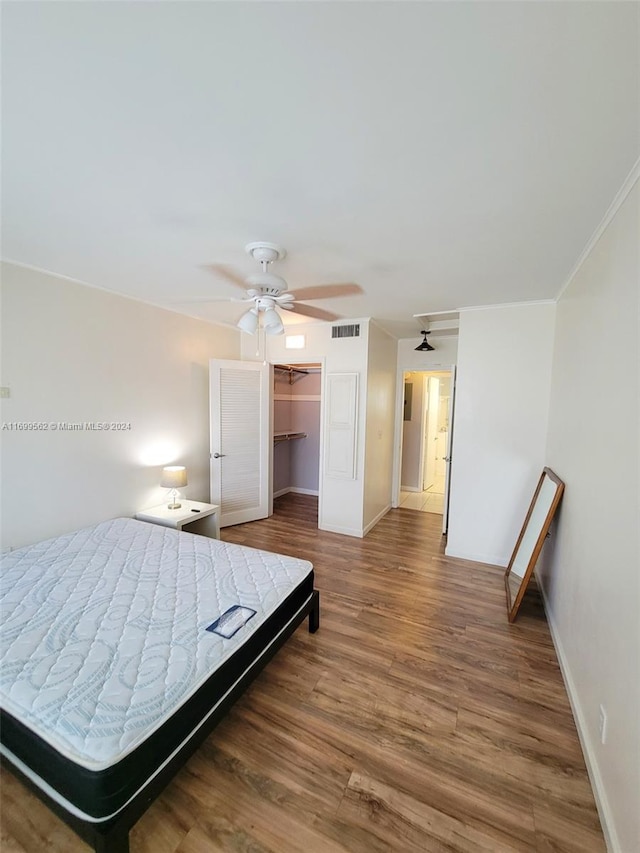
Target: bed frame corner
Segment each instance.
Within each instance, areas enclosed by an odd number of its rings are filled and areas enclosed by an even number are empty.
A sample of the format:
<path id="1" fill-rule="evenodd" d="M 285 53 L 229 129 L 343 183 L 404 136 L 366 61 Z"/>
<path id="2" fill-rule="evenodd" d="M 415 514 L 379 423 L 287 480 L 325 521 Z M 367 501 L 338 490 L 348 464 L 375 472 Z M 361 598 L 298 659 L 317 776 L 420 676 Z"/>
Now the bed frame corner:
<path id="1" fill-rule="evenodd" d="M 320 622 L 320 596 L 319 591 L 314 589 L 309 614 L 309 632 L 314 633 L 318 630 Z"/>

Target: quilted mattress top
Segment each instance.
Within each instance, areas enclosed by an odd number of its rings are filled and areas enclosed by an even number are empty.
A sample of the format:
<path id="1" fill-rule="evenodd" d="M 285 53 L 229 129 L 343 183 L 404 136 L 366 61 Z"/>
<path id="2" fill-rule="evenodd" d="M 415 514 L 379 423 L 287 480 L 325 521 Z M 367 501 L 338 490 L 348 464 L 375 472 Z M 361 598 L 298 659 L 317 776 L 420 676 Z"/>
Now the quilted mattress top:
<path id="1" fill-rule="evenodd" d="M 313 569 L 307 561 L 198 536 L 126 518 L 120 518 L 11 552 L 3 557 L 0 584 L 0 706 L 67 757 L 94 771 L 120 760 L 168 718 L 249 637 Z M 257 612 L 232 638 L 226 639 L 205 629 L 234 604 L 251 608 Z"/>

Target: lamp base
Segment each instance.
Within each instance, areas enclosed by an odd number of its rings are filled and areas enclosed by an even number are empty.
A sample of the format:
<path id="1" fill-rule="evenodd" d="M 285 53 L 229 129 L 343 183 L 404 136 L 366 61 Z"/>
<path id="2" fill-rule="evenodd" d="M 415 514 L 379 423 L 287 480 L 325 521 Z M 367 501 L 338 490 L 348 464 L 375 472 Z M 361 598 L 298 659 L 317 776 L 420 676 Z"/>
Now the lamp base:
<path id="1" fill-rule="evenodd" d="M 181 503 L 177 502 L 173 502 L 175 503 L 169 503 L 168 505 L 168 509 L 177 509 L 182 507 Z"/>

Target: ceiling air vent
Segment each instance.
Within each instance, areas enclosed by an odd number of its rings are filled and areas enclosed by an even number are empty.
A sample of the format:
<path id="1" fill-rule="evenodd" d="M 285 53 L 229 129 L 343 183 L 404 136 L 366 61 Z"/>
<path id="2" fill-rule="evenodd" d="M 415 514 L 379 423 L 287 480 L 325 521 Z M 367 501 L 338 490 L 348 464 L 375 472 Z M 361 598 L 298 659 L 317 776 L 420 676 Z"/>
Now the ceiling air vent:
<path id="1" fill-rule="evenodd" d="M 332 338 L 337 338 L 356 337 L 360 336 L 360 324 L 346 324 L 342 325 L 333 325 L 331 329 L 332 335 L 331 333 Z"/>

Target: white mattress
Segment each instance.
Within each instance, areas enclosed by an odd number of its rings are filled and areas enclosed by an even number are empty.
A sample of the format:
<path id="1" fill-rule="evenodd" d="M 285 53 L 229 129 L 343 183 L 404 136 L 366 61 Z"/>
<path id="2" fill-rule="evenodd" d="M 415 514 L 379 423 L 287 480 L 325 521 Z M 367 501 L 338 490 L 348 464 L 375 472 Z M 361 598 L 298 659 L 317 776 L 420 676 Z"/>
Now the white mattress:
<path id="1" fill-rule="evenodd" d="M 93 771 L 108 767 L 132 751 L 180 707 L 215 670 L 246 641 L 313 568 L 308 561 L 230 544 L 122 517 L 4 555 L 0 583 L 0 705 L 66 757 Z M 226 639 L 205 629 L 235 603 L 258 611 L 232 638 Z"/>

